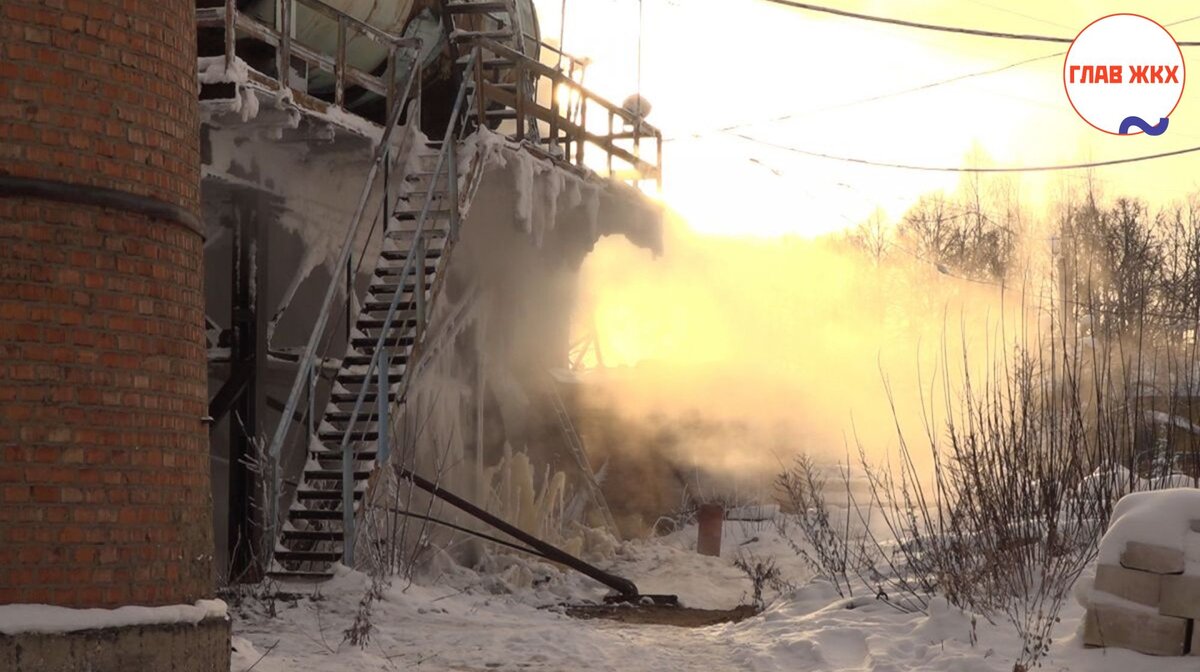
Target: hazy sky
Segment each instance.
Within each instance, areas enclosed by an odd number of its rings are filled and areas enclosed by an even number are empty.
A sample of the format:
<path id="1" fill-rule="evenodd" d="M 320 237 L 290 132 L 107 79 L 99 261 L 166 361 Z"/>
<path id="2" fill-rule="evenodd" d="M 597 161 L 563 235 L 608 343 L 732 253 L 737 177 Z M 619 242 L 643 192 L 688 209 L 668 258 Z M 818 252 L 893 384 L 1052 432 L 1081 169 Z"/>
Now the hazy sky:
<path id="1" fill-rule="evenodd" d="M 988 75 L 871 102 L 861 100 L 1066 50 L 1066 45 L 951 35 L 869 23 L 774 5 L 761 0 L 643 0 L 641 91 L 655 105 L 649 119 L 674 140 L 666 145 L 665 200 L 699 232 L 814 235 L 858 223 L 877 207 L 896 218 L 923 192 L 954 188 L 959 176 L 858 166 L 809 157 L 755 143 L 715 129 L 739 123 L 738 133 L 813 151 L 885 161 L 960 166 L 975 147 L 996 166 L 1036 165 L 1118 158 L 1200 145 L 1200 84 L 1188 86 L 1164 136 L 1111 137 L 1086 125 L 1069 106 L 1061 82 L 1062 55 Z M 825 4 L 849 10 L 923 22 L 1072 37 L 1088 23 L 1109 13 L 1133 10 L 1165 24 L 1196 18 L 1170 28 L 1177 40 L 1200 40 L 1200 4 L 1181 1 L 910 0 L 900 1 L 827 0 Z M 638 0 L 566 0 L 565 50 L 595 59 L 587 74 L 589 87 L 618 101 L 637 89 Z M 1198 187 L 1199 154 L 1099 170 L 1096 175 L 1107 193 L 1136 195 L 1155 203 L 1177 198 Z M 1037 211 L 1045 195 L 1079 172 L 1020 177 L 1020 195 Z M 537 0 L 544 37 L 558 38 L 561 0 Z M 1200 46 L 1184 50 L 1187 66 L 1200 67 Z"/>

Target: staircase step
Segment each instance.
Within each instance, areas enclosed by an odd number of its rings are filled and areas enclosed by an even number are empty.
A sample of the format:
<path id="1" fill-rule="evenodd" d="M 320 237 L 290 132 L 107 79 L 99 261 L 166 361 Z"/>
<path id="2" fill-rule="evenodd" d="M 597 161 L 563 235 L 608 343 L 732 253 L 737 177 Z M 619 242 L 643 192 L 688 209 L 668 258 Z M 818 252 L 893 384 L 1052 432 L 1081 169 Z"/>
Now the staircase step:
<path id="1" fill-rule="evenodd" d="M 369 442 L 378 440 L 379 432 L 373 429 L 369 430 L 357 429 L 352 431 L 350 437 L 352 441 L 365 441 Z M 342 431 L 322 431 L 318 433 L 318 438 L 322 441 L 335 441 L 340 442 L 346 433 Z"/>
<path id="2" fill-rule="evenodd" d="M 465 14 L 499 12 L 506 12 L 511 11 L 507 2 L 493 1 L 491 2 L 465 2 L 447 3 L 445 6 L 450 13 Z"/>
<path id="3" fill-rule="evenodd" d="M 342 521 L 342 511 L 327 511 L 300 509 L 293 509 L 288 511 L 288 517 L 295 521 Z"/>
<path id="4" fill-rule="evenodd" d="M 342 521 L 342 511 L 327 511 L 320 509 L 288 509 L 288 517 L 295 521 Z"/>
<path id="5" fill-rule="evenodd" d="M 323 463 L 341 463 L 341 456 L 340 452 L 333 450 L 327 451 L 313 451 L 310 453 L 313 458 Z M 377 455 L 377 451 L 372 448 L 371 450 L 359 450 L 354 453 L 354 460 L 357 462 L 369 462 L 374 460 Z M 331 467 L 330 470 L 337 470 Z"/>
<path id="6" fill-rule="evenodd" d="M 364 374 L 358 373 L 341 373 L 336 376 L 335 380 L 339 383 L 345 386 L 352 385 L 361 386 L 364 382 Z M 399 381 L 404 373 L 405 366 L 393 366 L 389 371 L 389 379 Z M 373 380 L 369 382 L 373 388 L 376 381 Z"/>
<path id="7" fill-rule="evenodd" d="M 326 480 L 339 481 L 343 479 L 343 474 L 341 470 L 330 470 L 317 469 L 313 470 L 308 470 L 303 473 L 306 480 Z M 352 478 L 359 480 L 369 478 L 371 472 L 364 470 L 352 471 Z"/>
<path id="8" fill-rule="evenodd" d="M 430 195 L 430 186 L 427 180 L 431 179 L 435 173 L 431 171 L 414 171 L 406 175 L 406 181 L 412 184 L 421 183 L 420 186 L 414 186 L 405 194 L 400 195 L 396 202 L 412 206 L 408 209 L 418 209 L 424 206 L 427 200 L 433 202 L 449 200 L 448 185 L 444 184 L 435 184 Z M 448 172 L 444 169 L 438 173 L 439 178 L 445 178 Z"/>
<path id="9" fill-rule="evenodd" d="M 386 282 L 396 282 L 404 268 L 403 264 L 398 263 L 393 266 L 380 266 L 376 268 L 375 274 L 378 279 L 374 281 L 375 283 Z M 426 260 L 425 275 L 428 277 L 434 276 L 437 272 L 437 266 L 435 261 Z M 406 275 L 405 282 L 413 282 L 414 271 L 410 270 Z M 407 261 L 405 258 L 400 261 Z"/>
<path id="10" fill-rule="evenodd" d="M 390 309 L 391 303 L 390 301 L 365 301 L 362 305 L 362 311 L 372 313 L 385 313 Z M 405 311 L 415 309 L 415 300 L 400 300 L 397 305 L 397 311 Z"/>
<path id="11" fill-rule="evenodd" d="M 516 110 L 509 108 L 505 108 L 501 109 L 490 109 L 485 111 L 485 116 L 494 119 L 516 119 Z"/>
<path id="12" fill-rule="evenodd" d="M 343 531 L 339 530 L 284 530 L 281 535 L 283 540 L 310 541 L 341 541 L 344 537 Z"/>
<path id="13" fill-rule="evenodd" d="M 352 404 L 357 402 L 358 396 L 358 392 L 347 392 L 345 393 L 335 393 L 330 396 L 330 402 L 337 404 Z M 374 404 L 378 398 L 375 392 L 368 392 L 364 397 L 364 403 Z M 388 394 L 388 402 L 395 403 L 396 395 L 393 391 Z"/>
<path id="14" fill-rule="evenodd" d="M 393 318 L 390 328 L 394 329 L 404 325 L 410 325 L 415 324 L 416 320 L 414 311 L 397 311 Z M 356 320 L 356 328 L 362 331 L 382 329 L 385 325 L 385 320 L 382 318 L 372 318 L 364 317 Z"/>
<path id="15" fill-rule="evenodd" d="M 514 37 L 515 33 L 510 30 L 493 30 L 491 31 L 460 31 L 453 34 L 453 38 L 458 41 L 469 41 L 476 38 L 484 38 L 496 40 L 501 40 Z"/>
<path id="16" fill-rule="evenodd" d="M 417 197 L 410 200 L 402 199 L 397 199 L 393 212 L 401 211 L 419 214 L 426 204 L 426 197 L 422 194 Z M 443 195 L 430 199 L 430 213 L 448 211 L 451 209 L 452 203 L 447 196 Z M 389 229 L 397 223 L 394 218 L 389 224 Z"/>
<path id="17" fill-rule="evenodd" d="M 393 212 L 393 217 L 402 221 L 417 221 L 421 214 L 421 207 L 411 209 L 398 209 Z M 427 213 L 428 221 L 449 220 L 451 211 L 447 209 L 430 209 Z M 425 233 L 433 233 L 440 230 L 437 226 L 426 227 Z M 395 229 L 389 226 L 389 234 Z"/>
<path id="18" fill-rule="evenodd" d="M 374 271 L 374 275 L 381 278 L 398 275 L 404 270 L 402 265 L 394 266 L 377 266 Z M 427 259 L 425 268 L 427 274 L 432 274 L 436 272 L 438 267 L 436 261 Z"/>
<path id="19" fill-rule="evenodd" d="M 411 346 L 415 340 L 412 336 L 391 336 L 383 339 L 383 343 L 384 347 Z M 356 348 L 374 349 L 377 345 L 379 341 L 376 337 L 356 337 L 351 340 L 352 345 Z"/>
<path id="20" fill-rule="evenodd" d="M 333 577 L 333 571 L 322 572 L 318 571 L 298 571 L 276 570 L 268 572 L 268 576 L 274 579 L 284 581 L 294 581 L 323 582 Z"/>
<path id="21" fill-rule="evenodd" d="M 296 495 L 297 499 L 303 501 L 342 501 L 342 496 L 341 490 L 330 490 L 326 491 L 318 490 L 297 490 Z M 354 500 L 360 500 L 364 493 L 356 490 L 353 494 Z"/>
<path id="22" fill-rule="evenodd" d="M 275 560 L 279 562 L 317 562 L 326 563 L 340 561 L 343 554 L 339 551 L 283 551 L 277 550 L 275 553 Z"/>
<path id="23" fill-rule="evenodd" d="M 407 362 L 407 357 L 402 353 L 391 353 L 391 363 L 388 370 L 389 378 L 393 375 L 400 376 L 403 372 L 403 364 Z M 343 358 L 343 364 L 350 366 L 368 366 L 373 358 L 373 355 L 365 354 L 352 354 Z M 378 370 L 371 371 L 372 383 L 378 374 Z M 361 349 L 367 350 L 372 348 L 373 346 L 367 346 Z M 359 373 L 360 379 L 365 374 Z M 399 380 L 398 376 L 395 380 Z"/>
<path id="24" fill-rule="evenodd" d="M 327 422 L 334 423 L 348 423 L 353 412 L 352 410 L 331 410 L 326 412 L 324 418 Z M 369 407 L 365 406 L 359 410 L 357 417 L 357 422 L 376 422 L 378 418 L 376 413 L 374 403 Z"/>
<path id="25" fill-rule="evenodd" d="M 423 228 L 421 236 L 426 242 L 427 250 L 431 243 L 443 241 L 449 236 L 449 227 L 447 222 L 441 220 L 437 221 L 429 220 Z M 402 225 L 389 227 L 384 235 L 391 240 L 400 241 L 407 247 L 411 247 L 417 233 L 415 220 L 406 221 L 407 226 Z"/>
<path id="26" fill-rule="evenodd" d="M 438 178 L 438 186 L 435 192 L 435 198 L 443 198 L 448 197 L 446 179 L 449 173 L 444 167 L 443 170 L 436 173 L 432 170 L 411 171 L 405 175 L 405 181 L 411 184 L 427 184 L 436 174 Z M 413 187 L 415 193 L 419 193 L 419 187 Z"/>
<path id="27" fill-rule="evenodd" d="M 368 288 L 368 292 L 373 295 L 383 295 L 389 297 L 402 288 L 399 283 L 376 282 L 371 284 Z M 412 292 L 418 285 L 412 277 L 406 279 L 402 291 L 406 293 Z M 427 274 L 424 282 L 421 286 L 427 291 L 432 287 L 435 276 L 432 274 Z"/>
<path id="28" fill-rule="evenodd" d="M 408 255 L 408 250 L 388 250 L 386 249 L 381 251 L 381 258 L 387 261 L 397 261 L 402 262 L 406 260 Z M 443 250 L 439 247 L 433 246 L 426 249 L 426 260 L 440 258 Z M 394 272 L 399 273 L 402 267 L 396 266 Z M 379 269 L 377 269 L 377 274 L 379 273 Z"/>

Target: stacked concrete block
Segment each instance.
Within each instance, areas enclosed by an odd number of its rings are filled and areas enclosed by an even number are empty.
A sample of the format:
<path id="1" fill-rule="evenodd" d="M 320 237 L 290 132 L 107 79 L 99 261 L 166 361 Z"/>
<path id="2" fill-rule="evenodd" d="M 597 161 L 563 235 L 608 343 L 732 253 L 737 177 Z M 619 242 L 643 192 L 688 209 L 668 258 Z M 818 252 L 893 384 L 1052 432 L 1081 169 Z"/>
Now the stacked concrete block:
<path id="1" fill-rule="evenodd" d="M 1200 575 L 1185 574 L 1188 565 L 1186 553 L 1181 549 L 1130 541 L 1126 545 L 1120 557 L 1120 565 L 1102 564 L 1098 566 L 1092 595 L 1085 619 L 1084 643 L 1089 646 L 1125 648 L 1147 654 L 1167 656 L 1200 655 L 1200 634 L 1195 626 L 1200 617 Z M 1200 519 L 1191 523 L 1193 534 L 1200 529 Z"/>

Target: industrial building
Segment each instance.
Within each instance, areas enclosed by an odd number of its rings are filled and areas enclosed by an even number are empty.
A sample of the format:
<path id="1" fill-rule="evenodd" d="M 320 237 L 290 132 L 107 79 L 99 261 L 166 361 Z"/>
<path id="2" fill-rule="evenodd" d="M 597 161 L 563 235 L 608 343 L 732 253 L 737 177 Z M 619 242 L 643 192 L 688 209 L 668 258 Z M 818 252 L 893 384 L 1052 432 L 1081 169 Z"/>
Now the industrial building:
<path id="1" fill-rule="evenodd" d="M 64 627 L 0 633 L 0 668 L 227 670 L 229 622 L 212 598 L 220 586 L 272 576 L 278 581 L 321 582 L 338 562 L 361 567 L 398 560 L 382 552 L 398 512 L 371 504 L 412 488 L 404 474 L 421 476 L 528 532 L 572 550 L 587 542 L 580 529 L 613 525 L 570 415 L 570 324 L 576 271 L 600 235 L 620 235 L 656 253 L 660 248 L 662 135 L 646 121 L 640 96 L 618 105 L 586 87 L 586 64 L 543 43 L 531 1 L 335 0 L 66 0 L 7 0 L 0 10 L 0 605 L 44 604 L 63 608 Z M 98 621 L 72 617 L 96 607 L 116 616 Z M 128 619 L 128 605 L 155 608 Z"/>

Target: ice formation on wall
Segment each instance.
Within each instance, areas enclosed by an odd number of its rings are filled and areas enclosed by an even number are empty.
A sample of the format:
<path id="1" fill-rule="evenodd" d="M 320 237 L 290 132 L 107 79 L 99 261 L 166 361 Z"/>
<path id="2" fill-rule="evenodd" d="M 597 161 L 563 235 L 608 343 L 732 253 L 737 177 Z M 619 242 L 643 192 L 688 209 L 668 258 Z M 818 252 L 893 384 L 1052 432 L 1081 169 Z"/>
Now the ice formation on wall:
<path id="1" fill-rule="evenodd" d="M 460 145 L 458 178 L 464 214 L 461 241 L 455 246 L 430 315 L 423 359 L 415 365 L 404 415 L 394 421 L 393 460 L 407 460 L 421 472 L 530 530 L 576 549 L 605 544 L 605 535 L 588 532 L 587 501 L 578 497 L 584 486 L 546 402 L 547 370 L 564 362 L 578 266 L 600 236 L 619 234 L 656 253 L 661 250 L 660 207 L 633 188 L 543 158 L 491 131 L 479 130 Z M 323 294 L 326 277 L 338 278 L 342 270 L 328 268 L 340 251 L 380 133 L 378 127 L 333 108 L 321 113 L 298 107 L 289 94 L 262 90 L 242 61 L 200 60 L 201 84 L 234 83 L 232 98 L 203 101 L 207 152 L 204 170 L 206 216 L 214 259 L 228 256 L 228 217 L 266 217 L 272 230 L 270 308 L 304 303 L 278 333 L 272 347 L 302 344 L 309 334 L 300 327 L 312 324 L 313 294 Z M 381 243 L 369 232 L 382 199 L 377 186 L 355 247 L 360 279 L 371 273 Z M 390 167 L 394 180 L 416 169 L 430 170 L 414 153 L 398 147 L 392 155 L 404 158 Z M 426 148 L 427 139 L 411 127 L 392 137 L 405 148 Z M 375 479 L 378 492 L 388 493 L 387 478 Z M 237 213 L 252 196 L 251 214 Z M 407 440 L 416 451 L 407 453 L 400 446 Z M 297 250 L 285 253 L 281 241 Z"/>

